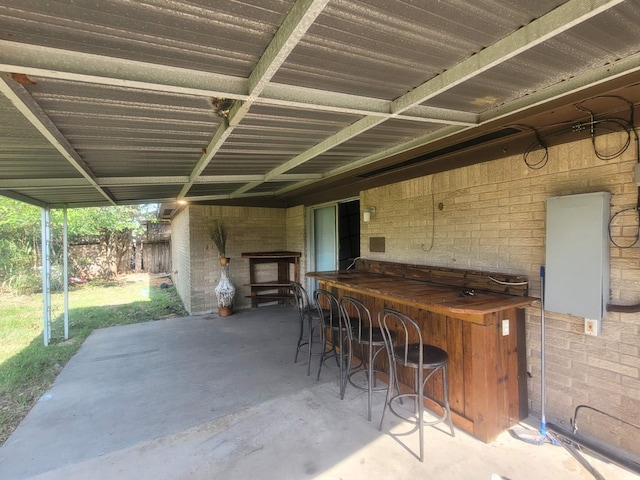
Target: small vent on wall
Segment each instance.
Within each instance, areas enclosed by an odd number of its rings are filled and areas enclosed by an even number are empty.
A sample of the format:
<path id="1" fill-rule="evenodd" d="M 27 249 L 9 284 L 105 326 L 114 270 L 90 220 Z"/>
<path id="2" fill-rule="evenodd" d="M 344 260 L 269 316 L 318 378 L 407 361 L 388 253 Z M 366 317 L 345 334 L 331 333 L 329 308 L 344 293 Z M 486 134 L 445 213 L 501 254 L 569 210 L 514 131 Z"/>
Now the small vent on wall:
<path id="1" fill-rule="evenodd" d="M 447 154 L 450 154 L 488 142 L 509 136 L 521 132 L 521 130 L 514 128 L 506 128 L 483 135 L 476 138 L 447 147 L 392 165 L 384 167 L 359 175 L 358 178 L 369 178 L 374 176 L 426 162 Z"/>
<path id="2" fill-rule="evenodd" d="M 385 237 L 370 237 L 370 252 L 385 252 Z"/>
<path id="3" fill-rule="evenodd" d="M 168 208 L 163 210 L 162 216 L 166 217 L 170 216 L 173 211 L 173 209 Z"/>

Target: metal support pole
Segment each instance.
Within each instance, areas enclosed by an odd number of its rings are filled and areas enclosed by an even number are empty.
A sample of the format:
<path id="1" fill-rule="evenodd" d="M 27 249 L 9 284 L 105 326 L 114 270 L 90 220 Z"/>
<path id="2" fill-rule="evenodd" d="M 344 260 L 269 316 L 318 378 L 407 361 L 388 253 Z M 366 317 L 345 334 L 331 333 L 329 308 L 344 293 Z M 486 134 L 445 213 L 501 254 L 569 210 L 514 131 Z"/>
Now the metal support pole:
<path id="1" fill-rule="evenodd" d="M 69 339 L 69 304 L 68 299 L 69 291 L 68 284 L 69 286 L 68 263 L 68 222 L 67 207 L 64 208 L 63 223 L 63 275 L 62 282 L 63 280 L 64 303 L 64 336 L 65 340 Z"/>
<path id="2" fill-rule="evenodd" d="M 51 334 L 51 292 L 50 288 L 51 276 L 50 247 L 51 232 L 50 231 L 50 209 L 46 207 L 42 209 L 41 218 L 41 239 L 42 261 L 42 284 L 43 306 L 43 338 L 45 347 L 49 345 Z"/>
<path id="3" fill-rule="evenodd" d="M 540 434 L 544 437 L 546 437 L 545 401 L 546 393 L 545 359 L 545 307 L 544 303 L 545 295 L 545 266 L 540 266 L 541 290 L 541 364 L 541 415 Z"/>

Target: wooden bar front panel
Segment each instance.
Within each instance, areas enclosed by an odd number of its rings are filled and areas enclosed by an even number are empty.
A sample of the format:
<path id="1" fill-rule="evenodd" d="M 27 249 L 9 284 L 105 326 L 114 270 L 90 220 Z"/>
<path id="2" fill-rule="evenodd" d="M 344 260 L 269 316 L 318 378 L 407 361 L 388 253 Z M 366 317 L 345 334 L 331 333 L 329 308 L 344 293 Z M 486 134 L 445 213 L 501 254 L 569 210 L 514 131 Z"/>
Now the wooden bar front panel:
<path id="1" fill-rule="evenodd" d="M 499 434 L 527 416 L 526 380 L 524 360 L 524 316 L 521 308 L 508 308 L 492 313 L 482 313 L 480 320 L 474 316 L 474 321 L 469 321 L 466 314 L 459 317 L 453 313 L 448 314 L 430 311 L 429 307 L 416 305 L 404 300 L 390 300 L 352 286 L 338 284 L 316 275 L 321 288 L 326 289 L 338 296 L 350 296 L 363 301 L 371 311 L 376 324 L 378 311 L 383 308 L 390 308 L 406 314 L 415 320 L 421 326 L 424 341 L 444 349 L 449 354 L 449 397 L 453 420 L 456 425 L 476 437 L 488 443 Z M 442 376 L 437 373 L 427 386 L 426 393 L 440 400 Z M 402 384 L 413 385 L 413 370 L 400 368 L 399 377 Z M 509 335 L 503 335 L 502 325 L 503 320 L 509 320 Z M 378 367 L 386 368 L 387 362 L 385 358 Z"/>

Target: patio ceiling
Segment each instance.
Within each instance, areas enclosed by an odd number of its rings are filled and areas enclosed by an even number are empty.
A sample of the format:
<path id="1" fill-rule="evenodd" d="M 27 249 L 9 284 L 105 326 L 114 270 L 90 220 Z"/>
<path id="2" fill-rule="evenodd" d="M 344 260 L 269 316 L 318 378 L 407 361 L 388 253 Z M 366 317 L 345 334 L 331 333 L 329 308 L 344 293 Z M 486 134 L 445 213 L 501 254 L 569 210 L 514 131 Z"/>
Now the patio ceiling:
<path id="1" fill-rule="evenodd" d="M 54 207 L 185 201 L 224 204 L 291 205 L 331 188 L 356 189 L 415 158 L 440 170 L 461 166 L 445 154 L 451 147 L 506 138 L 534 138 L 531 129 L 545 112 L 554 111 L 579 120 L 587 115 L 572 107 L 576 101 L 614 91 L 633 104 L 640 99 L 640 35 L 640 3 L 632 0 L 494 0 L 406 1 L 286 0 L 187 2 L 168 0 L 110 1 L 3 0 L 0 13 L 0 194 L 35 204 Z"/>

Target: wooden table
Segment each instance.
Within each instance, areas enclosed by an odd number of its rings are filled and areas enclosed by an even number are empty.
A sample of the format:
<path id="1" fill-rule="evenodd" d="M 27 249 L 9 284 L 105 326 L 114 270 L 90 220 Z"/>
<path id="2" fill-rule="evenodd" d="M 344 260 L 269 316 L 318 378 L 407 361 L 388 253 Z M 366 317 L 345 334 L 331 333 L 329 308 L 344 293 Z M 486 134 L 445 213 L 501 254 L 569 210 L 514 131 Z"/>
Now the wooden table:
<path id="1" fill-rule="evenodd" d="M 249 259 L 249 269 L 250 279 L 249 283 L 244 285 L 250 287 L 251 294 L 250 295 L 252 307 L 257 307 L 259 303 L 286 299 L 289 295 L 289 289 L 291 281 L 290 276 L 290 266 L 293 265 L 293 282 L 299 282 L 299 261 L 301 254 L 300 252 L 281 251 L 274 251 L 270 252 L 252 252 L 242 253 L 240 257 Z M 277 276 L 275 275 L 267 281 L 258 281 L 256 265 L 271 263 L 277 264 Z"/>
<path id="2" fill-rule="evenodd" d="M 448 352 L 450 360 L 449 369 L 449 398 L 454 424 L 487 443 L 491 441 L 500 433 L 528 416 L 524 308 L 537 299 L 525 296 L 515 296 L 498 293 L 475 291 L 473 296 L 461 296 L 461 288 L 361 271 L 333 271 L 329 272 L 313 272 L 306 274 L 317 279 L 320 287 L 340 296 L 348 295 L 363 301 L 374 315 L 383 308 L 391 308 L 407 314 L 421 325 L 425 342 L 438 346 Z M 412 383 L 412 374 L 408 370 L 399 372 L 400 381 L 408 385 Z M 441 389 L 431 386 L 430 390 L 436 392 Z"/>

